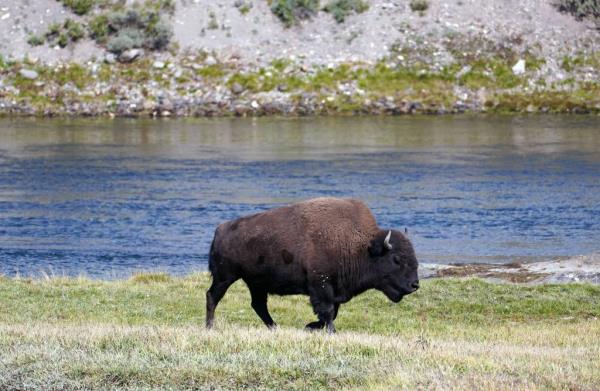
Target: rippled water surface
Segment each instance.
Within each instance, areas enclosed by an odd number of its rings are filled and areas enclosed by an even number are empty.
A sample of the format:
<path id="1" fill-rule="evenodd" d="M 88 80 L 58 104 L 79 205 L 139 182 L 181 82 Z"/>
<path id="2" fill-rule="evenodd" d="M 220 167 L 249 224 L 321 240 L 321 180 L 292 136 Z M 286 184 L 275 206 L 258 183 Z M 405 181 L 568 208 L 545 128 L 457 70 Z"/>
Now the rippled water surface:
<path id="1" fill-rule="evenodd" d="M 125 276 L 136 270 L 163 270 L 173 273 L 184 273 L 205 268 L 211 236 L 219 222 L 283 204 L 318 196 L 358 197 L 368 202 L 382 227 L 408 228 L 419 257 L 423 262 L 492 262 L 531 261 L 600 251 L 600 117 L 570 116 L 505 117 L 449 117 L 168 120 L 0 120 L 0 274 L 81 274 L 105 278 Z"/>

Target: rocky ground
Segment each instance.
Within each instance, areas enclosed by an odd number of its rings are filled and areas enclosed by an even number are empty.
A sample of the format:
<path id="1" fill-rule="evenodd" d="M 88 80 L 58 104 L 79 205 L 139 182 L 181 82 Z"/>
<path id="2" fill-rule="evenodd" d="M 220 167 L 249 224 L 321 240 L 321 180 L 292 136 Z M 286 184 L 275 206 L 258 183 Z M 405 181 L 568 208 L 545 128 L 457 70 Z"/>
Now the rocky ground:
<path id="1" fill-rule="evenodd" d="M 538 284 L 544 283 L 586 282 L 600 285 L 600 253 L 586 256 L 579 256 L 567 259 L 530 263 L 488 264 L 422 265 L 421 270 L 422 278 L 445 277 L 478 277 L 493 281 L 506 281 L 516 283 Z"/>
<path id="2" fill-rule="evenodd" d="M 28 43 L 31 35 L 43 35 L 50 24 L 70 19 L 84 21 L 55 0 L 0 1 L 0 32 L 5 38 L 0 44 L 0 113 L 16 115 L 197 116 L 224 115 L 271 115 L 450 113 L 469 111 L 572 112 L 600 112 L 600 33 L 589 23 L 558 12 L 549 0 L 506 1 L 430 0 L 428 10 L 421 12 L 412 11 L 407 0 L 370 0 L 368 11 L 351 15 L 342 23 L 337 23 L 330 14 L 322 11 L 309 20 L 287 28 L 271 11 L 267 1 L 199 0 L 176 0 L 173 13 L 167 16 L 172 26 L 173 36 L 170 47 L 163 51 L 133 50 L 116 57 L 88 36 L 63 48 L 47 44 L 33 46 Z"/>

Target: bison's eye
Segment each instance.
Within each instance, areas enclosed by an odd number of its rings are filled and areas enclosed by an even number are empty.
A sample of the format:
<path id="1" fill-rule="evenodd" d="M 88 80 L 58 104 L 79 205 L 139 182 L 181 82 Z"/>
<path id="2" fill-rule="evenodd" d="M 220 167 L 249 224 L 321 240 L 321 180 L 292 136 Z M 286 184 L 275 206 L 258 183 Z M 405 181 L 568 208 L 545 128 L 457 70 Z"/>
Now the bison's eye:
<path id="1" fill-rule="evenodd" d="M 401 258 L 397 255 L 393 255 L 393 262 L 399 265 L 401 264 L 400 259 Z"/>

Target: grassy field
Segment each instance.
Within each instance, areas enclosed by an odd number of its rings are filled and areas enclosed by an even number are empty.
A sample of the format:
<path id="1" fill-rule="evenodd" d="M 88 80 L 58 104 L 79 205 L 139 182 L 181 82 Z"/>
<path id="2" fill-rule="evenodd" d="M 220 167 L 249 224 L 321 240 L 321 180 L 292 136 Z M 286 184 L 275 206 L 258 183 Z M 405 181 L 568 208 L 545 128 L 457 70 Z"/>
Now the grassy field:
<path id="1" fill-rule="evenodd" d="M 196 274 L 183 278 L 155 274 L 137 276 L 125 281 L 53 278 L 37 280 L 0 278 L 0 390 L 127 389 L 275 389 L 279 390 L 352 389 L 550 389 L 600 390 L 600 287 L 580 284 L 530 286 L 486 283 L 480 280 L 439 279 L 422 281 L 422 289 L 395 306 L 378 292 L 369 292 L 342 306 L 336 325 L 339 331 L 335 336 L 305 332 L 302 325 L 314 319 L 306 297 L 270 298 L 271 313 L 280 326 L 275 332 L 264 328 L 250 307 L 248 290 L 239 282 L 232 287 L 217 310 L 216 328 L 208 332 L 203 328 L 204 294 L 209 282 L 207 274 Z"/>

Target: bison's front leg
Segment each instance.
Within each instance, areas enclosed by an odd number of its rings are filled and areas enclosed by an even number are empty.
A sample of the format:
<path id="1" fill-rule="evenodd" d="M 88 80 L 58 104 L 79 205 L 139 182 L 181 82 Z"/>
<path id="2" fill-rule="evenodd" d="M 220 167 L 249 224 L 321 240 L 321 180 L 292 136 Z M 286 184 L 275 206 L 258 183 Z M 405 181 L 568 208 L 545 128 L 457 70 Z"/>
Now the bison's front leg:
<path id="1" fill-rule="evenodd" d="M 319 283 L 317 286 L 309 288 L 310 301 L 314 312 L 317 316 L 319 320 L 317 324 L 322 324 L 327 330 L 331 334 L 335 332 L 335 327 L 333 321 L 335 317 L 336 307 L 334 300 L 333 288 L 328 284 Z M 311 325 L 310 323 L 307 327 Z"/>
<path id="2" fill-rule="evenodd" d="M 325 325 L 325 323 L 320 321 L 315 321 L 306 325 L 305 328 L 310 330 L 314 330 L 323 329 Z M 334 310 L 333 319 L 334 321 L 337 317 L 338 312 L 340 304 L 339 303 L 335 303 L 334 306 Z"/>

